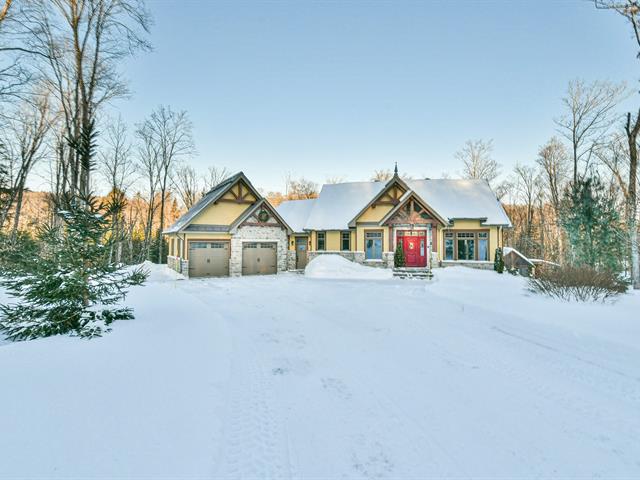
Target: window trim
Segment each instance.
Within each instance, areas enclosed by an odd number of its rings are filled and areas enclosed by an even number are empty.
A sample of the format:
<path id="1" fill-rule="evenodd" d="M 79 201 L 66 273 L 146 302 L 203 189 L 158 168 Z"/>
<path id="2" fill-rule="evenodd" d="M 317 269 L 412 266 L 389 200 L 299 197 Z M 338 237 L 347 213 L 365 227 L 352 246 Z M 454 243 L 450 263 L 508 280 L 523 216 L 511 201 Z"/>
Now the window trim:
<path id="1" fill-rule="evenodd" d="M 319 231 L 317 232 L 316 233 L 316 251 L 326 251 L 326 231 Z M 322 234 L 322 248 L 320 248 L 320 237 Z"/>
<path id="2" fill-rule="evenodd" d="M 372 262 L 381 261 L 384 259 L 384 229 L 372 229 L 370 230 L 364 230 L 363 234 L 364 244 L 365 257 L 365 261 L 374 261 Z M 379 234 L 379 238 L 381 243 L 380 250 L 380 258 L 367 258 L 367 235 L 372 233 Z M 378 239 L 376 236 L 375 239 Z"/>
<path id="3" fill-rule="evenodd" d="M 490 229 L 484 228 L 486 229 L 479 229 L 475 230 L 471 229 L 448 229 L 443 231 L 443 239 L 444 243 L 443 248 L 443 261 L 449 261 L 461 262 L 470 261 L 485 261 L 489 262 L 491 257 L 491 242 L 490 240 L 491 236 Z M 460 237 L 463 238 L 474 239 L 474 256 L 472 260 L 458 260 L 458 234 L 470 235 L 471 233 L 472 237 Z M 486 235 L 487 247 L 487 260 L 479 260 L 479 242 L 480 238 L 478 234 L 482 234 Z M 446 243 L 448 234 L 452 235 L 454 247 L 453 258 L 452 260 L 446 260 Z"/>
<path id="4" fill-rule="evenodd" d="M 454 261 L 455 257 L 456 244 L 455 239 L 456 241 L 455 234 L 451 231 L 444 231 L 444 244 L 443 259 L 446 261 Z M 451 258 L 447 258 L 447 241 L 451 240 Z"/>
<path id="5" fill-rule="evenodd" d="M 341 231 L 340 236 L 340 247 L 341 251 L 351 251 L 351 231 Z M 344 248 L 345 246 L 344 242 L 346 241 L 347 243 L 347 248 Z"/>

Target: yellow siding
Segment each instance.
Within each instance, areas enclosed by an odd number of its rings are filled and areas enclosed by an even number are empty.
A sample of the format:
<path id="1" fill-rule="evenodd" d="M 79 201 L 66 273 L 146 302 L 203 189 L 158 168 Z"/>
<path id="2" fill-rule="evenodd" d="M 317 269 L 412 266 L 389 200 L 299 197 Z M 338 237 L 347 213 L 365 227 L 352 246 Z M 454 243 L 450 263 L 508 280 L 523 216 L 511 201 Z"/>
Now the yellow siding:
<path id="1" fill-rule="evenodd" d="M 224 203 L 212 204 L 199 214 L 196 217 L 191 223 L 193 224 L 231 225 L 246 209 L 251 207 L 251 205 L 245 204 L 228 203 Z"/>
<path id="2" fill-rule="evenodd" d="M 479 220 L 455 220 L 452 229 L 457 230 L 464 230 L 471 231 L 482 230 L 484 231 L 489 230 L 489 261 L 493 262 L 495 257 L 495 249 L 500 246 L 502 246 L 502 241 L 501 228 L 496 226 L 483 226 Z M 438 235 L 438 257 L 440 260 L 444 260 L 444 232 L 447 230 L 440 229 Z"/>
<path id="3" fill-rule="evenodd" d="M 208 206 L 205 210 L 200 213 L 192 220 L 191 224 L 230 225 L 247 209 L 252 205 L 245 203 L 235 203 L 219 201 Z M 239 197 L 244 196 L 245 201 L 255 202 L 257 199 L 247 188 L 242 182 L 238 182 L 221 198 L 226 200 L 235 201 L 237 195 Z"/>
<path id="4" fill-rule="evenodd" d="M 466 229 L 471 230 L 486 229 L 490 227 L 482 226 L 480 220 L 454 220 L 453 229 L 461 230 Z"/>
<path id="5" fill-rule="evenodd" d="M 296 239 L 299 238 L 305 238 L 307 241 L 307 246 L 308 250 L 312 250 L 309 239 L 311 237 L 309 237 L 302 235 L 292 235 L 290 236 L 289 237 L 289 250 L 294 251 L 295 251 L 296 247 Z"/>
<path id="6" fill-rule="evenodd" d="M 366 231 L 383 231 L 383 252 L 390 252 L 389 237 L 389 227 L 363 226 L 357 226 L 356 231 L 357 247 L 355 250 L 360 252 L 365 251 L 365 244 L 364 240 Z"/>
<path id="7" fill-rule="evenodd" d="M 388 205 L 379 205 L 375 207 L 371 206 L 359 217 L 356 220 L 357 223 L 362 222 L 377 222 L 381 220 L 394 206 Z"/>
<path id="8" fill-rule="evenodd" d="M 326 250 L 331 251 L 336 251 L 340 250 L 340 231 L 326 231 Z"/>

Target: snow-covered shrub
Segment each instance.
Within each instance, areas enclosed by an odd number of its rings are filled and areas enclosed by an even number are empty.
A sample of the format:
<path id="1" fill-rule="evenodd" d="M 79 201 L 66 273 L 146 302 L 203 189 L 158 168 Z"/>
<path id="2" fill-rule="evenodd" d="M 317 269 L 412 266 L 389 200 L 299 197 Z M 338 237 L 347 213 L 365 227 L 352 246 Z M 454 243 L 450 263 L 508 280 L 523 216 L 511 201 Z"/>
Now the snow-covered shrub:
<path id="1" fill-rule="evenodd" d="M 589 266 L 567 266 L 544 269 L 535 277 L 529 278 L 529 289 L 534 292 L 569 301 L 573 300 L 582 301 L 602 301 L 625 292 L 628 286 L 628 282 L 617 274 L 607 270 L 599 271 Z"/>

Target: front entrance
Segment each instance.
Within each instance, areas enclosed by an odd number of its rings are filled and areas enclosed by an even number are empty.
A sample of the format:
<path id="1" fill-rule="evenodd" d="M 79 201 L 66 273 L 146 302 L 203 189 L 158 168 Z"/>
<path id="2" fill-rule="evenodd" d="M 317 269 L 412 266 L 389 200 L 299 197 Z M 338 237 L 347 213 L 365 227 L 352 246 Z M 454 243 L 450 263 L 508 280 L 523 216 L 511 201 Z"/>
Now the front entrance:
<path id="1" fill-rule="evenodd" d="M 426 231 L 422 230 L 417 231 L 399 231 L 397 234 L 397 242 L 402 244 L 405 258 L 406 267 L 426 267 L 427 263 Z"/>
<path id="2" fill-rule="evenodd" d="M 277 244 L 269 242 L 249 242 L 243 243 L 242 262 L 242 275 L 249 275 L 272 274 L 277 273 Z"/>
<path id="3" fill-rule="evenodd" d="M 307 246 L 308 242 L 307 237 L 296 237 L 295 243 L 296 251 L 296 269 L 301 270 L 305 268 L 307 264 L 308 259 L 307 250 Z"/>

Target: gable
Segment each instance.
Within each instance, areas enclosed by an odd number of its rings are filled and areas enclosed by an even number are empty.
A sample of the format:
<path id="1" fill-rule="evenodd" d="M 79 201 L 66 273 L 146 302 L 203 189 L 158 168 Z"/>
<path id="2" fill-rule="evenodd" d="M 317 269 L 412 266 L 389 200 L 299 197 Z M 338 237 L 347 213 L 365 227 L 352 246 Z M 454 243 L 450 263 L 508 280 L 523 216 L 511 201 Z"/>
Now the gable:
<path id="1" fill-rule="evenodd" d="M 399 204 L 406 190 L 399 182 L 390 182 L 387 187 L 380 192 L 359 215 L 355 217 L 354 222 L 357 223 L 362 223 L 379 222 L 395 207 Z"/>
<path id="2" fill-rule="evenodd" d="M 240 227 L 250 226 L 267 227 L 280 227 L 286 229 L 286 225 L 278 218 L 272 207 L 265 202 L 263 202 L 249 213 L 247 217 L 240 223 Z"/>
<path id="3" fill-rule="evenodd" d="M 275 227 L 283 229 L 289 234 L 293 232 L 290 226 L 270 203 L 266 199 L 261 199 L 243 213 L 231 226 L 229 231 L 234 234 L 239 228 L 246 227 Z"/>
<path id="4" fill-rule="evenodd" d="M 262 198 L 241 171 L 216 185 L 172 225 L 164 230 L 163 234 L 176 233 L 184 230 L 203 231 L 227 231 L 230 225 L 249 208 Z"/>
<path id="5" fill-rule="evenodd" d="M 238 180 L 229 190 L 218 199 L 204 208 L 190 223 L 196 225 L 230 225 L 258 200 L 250 187 L 242 180 Z"/>
<path id="6" fill-rule="evenodd" d="M 381 222 L 385 225 L 401 224 L 405 225 L 409 224 L 414 225 L 434 223 L 436 222 L 444 225 L 447 221 L 442 218 L 414 192 L 410 191 L 405 195 L 400 203 L 390 211 L 386 218 L 382 218 Z"/>

